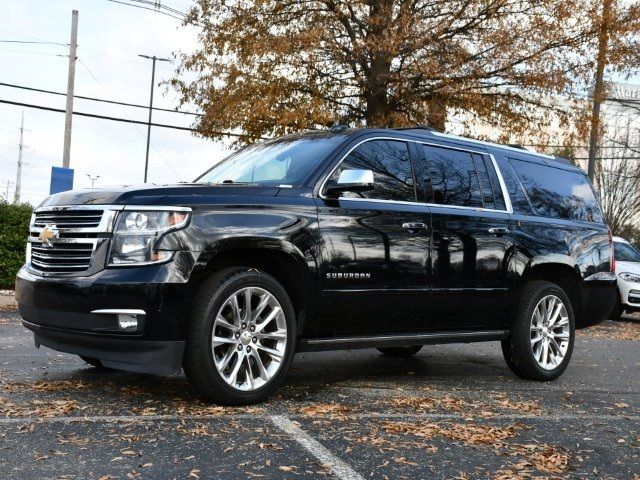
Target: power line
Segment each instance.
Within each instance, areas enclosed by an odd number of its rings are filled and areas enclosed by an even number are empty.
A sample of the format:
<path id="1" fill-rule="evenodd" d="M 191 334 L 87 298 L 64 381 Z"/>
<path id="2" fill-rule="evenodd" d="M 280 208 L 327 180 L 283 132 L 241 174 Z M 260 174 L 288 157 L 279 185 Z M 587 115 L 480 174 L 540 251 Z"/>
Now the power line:
<path id="1" fill-rule="evenodd" d="M 149 123 L 147 122 L 115 117 L 75 111 L 72 113 L 75 115 L 101 119 L 123 122 L 127 123 L 147 125 Z M 49 111 L 64 113 L 64 109 L 43 106 L 39 105 L 0 99 L 0 103 L 4 103 L 6 104 Z M 152 123 L 153 126 L 188 131 L 197 131 L 189 127 L 184 127 L 165 124 Z M 234 134 L 230 133 L 216 132 L 216 134 L 244 137 L 249 135 Z"/>
<path id="2" fill-rule="evenodd" d="M 74 95 L 74 98 L 92 101 L 112 104 L 138 108 L 149 109 L 148 105 L 143 105 L 117 101 L 79 95 Z M 0 82 L 0 86 L 13 88 L 61 96 L 66 96 L 65 93 L 14 84 Z M 153 110 L 155 110 L 173 113 L 178 113 L 186 115 L 201 116 L 205 115 L 201 113 L 189 112 L 178 110 L 167 109 L 167 108 L 154 107 Z"/>
<path id="3" fill-rule="evenodd" d="M 141 5 L 137 5 L 132 3 L 128 3 L 123 1 L 117 0 L 107 0 L 113 3 L 116 3 L 128 6 L 142 9 L 151 11 L 162 14 L 168 16 L 177 20 L 184 21 L 186 16 L 187 15 L 179 11 L 180 16 L 172 14 L 171 11 L 164 11 L 158 8 L 152 8 Z M 130 0 L 135 1 L 137 0 Z"/>
<path id="4" fill-rule="evenodd" d="M 147 125 L 148 122 L 134 120 L 82 112 L 74 111 L 72 114 L 87 117 L 116 121 L 127 123 Z M 55 108 L 39 105 L 0 99 L 0 103 L 37 109 L 61 113 L 65 113 L 64 109 Z M 264 140 L 267 138 L 261 137 L 256 137 L 252 135 L 218 131 L 210 131 L 211 134 L 215 135 L 228 136 L 242 138 L 248 137 Z M 156 123 L 152 123 L 153 126 L 188 131 L 196 131 L 198 130 L 188 127 L 184 127 L 172 125 Z"/>
<path id="5" fill-rule="evenodd" d="M 26 51 L 22 50 L 8 49 L 0 49 L 0 51 L 14 53 L 26 54 L 37 55 L 48 56 L 65 57 L 69 55 L 56 54 L 52 53 L 40 52 Z"/>
<path id="6" fill-rule="evenodd" d="M 62 46 L 68 48 L 68 44 L 58 43 L 59 42 L 41 41 L 30 41 L 16 40 L 12 40 L 0 39 L 0 43 L 6 43 L 27 44 L 38 44 L 53 45 Z"/>
<path id="7" fill-rule="evenodd" d="M 107 95 L 111 96 L 110 92 L 106 88 L 81 59 L 78 59 L 79 62 L 91 76 L 94 80 Z M 161 159 L 166 165 L 176 176 L 180 181 L 183 178 L 180 175 L 172 166 L 160 151 L 153 145 L 151 146 Z M 138 126 L 134 124 L 134 127 L 139 134 L 144 137 L 143 133 Z M 149 129 L 151 128 L 151 119 L 150 117 L 147 123 L 146 123 Z M 123 115 L 128 118 L 126 113 L 121 109 L 120 109 Z M 146 143 L 149 143 L 148 138 Z M 146 177 L 145 180 L 146 183 Z"/>

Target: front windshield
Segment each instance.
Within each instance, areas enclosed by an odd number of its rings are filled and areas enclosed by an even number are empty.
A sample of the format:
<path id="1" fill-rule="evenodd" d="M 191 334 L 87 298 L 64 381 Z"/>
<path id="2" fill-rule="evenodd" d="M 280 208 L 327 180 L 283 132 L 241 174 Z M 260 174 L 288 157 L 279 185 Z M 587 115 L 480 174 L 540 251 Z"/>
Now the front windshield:
<path id="1" fill-rule="evenodd" d="M 636 248 L 629 244 L 620 242 L 614 242 L 614 252 L 615 260 L 619 261 L 630 262 L 640 262 L 640 252 Z"/>
<path id="2" fill-rule="evenodd" d="M 235 183 L 269 185 L 299 185 L 311 172 L 313 168 L 344 140 L 345 135 L 324 135 L 298 137 L 287 137 L 250 146 L 227 158 L 197 179 L 197 183 Z"/>

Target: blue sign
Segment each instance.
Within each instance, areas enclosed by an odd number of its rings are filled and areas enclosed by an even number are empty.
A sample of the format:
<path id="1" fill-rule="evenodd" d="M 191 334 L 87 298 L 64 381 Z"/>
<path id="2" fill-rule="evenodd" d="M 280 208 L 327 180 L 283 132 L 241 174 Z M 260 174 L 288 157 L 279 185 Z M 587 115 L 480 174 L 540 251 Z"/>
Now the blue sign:
<path id="1" fill-rule="evenodd" d="M 53 194 L 66 191 L 72 190 L 73 188 L 74 170 L 69 168 L 59 167 L 53 166 L 51 173 L 50 194 Z"/>

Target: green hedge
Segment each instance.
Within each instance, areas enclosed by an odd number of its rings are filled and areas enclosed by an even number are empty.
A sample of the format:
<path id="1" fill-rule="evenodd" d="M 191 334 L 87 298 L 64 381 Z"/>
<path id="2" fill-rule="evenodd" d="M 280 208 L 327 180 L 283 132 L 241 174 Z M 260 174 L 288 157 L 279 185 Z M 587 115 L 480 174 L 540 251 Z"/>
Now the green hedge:
<path id="1" fill-rule="evenodd" d="M 4 202 L 0 202 L 0 288 L 13 288 L 16 274 L 19 269 L 24 263 L 26 246 L 29 228 L 29 223 L 33 208 L 28 204 L 21 204 L 15 205 Z"/>

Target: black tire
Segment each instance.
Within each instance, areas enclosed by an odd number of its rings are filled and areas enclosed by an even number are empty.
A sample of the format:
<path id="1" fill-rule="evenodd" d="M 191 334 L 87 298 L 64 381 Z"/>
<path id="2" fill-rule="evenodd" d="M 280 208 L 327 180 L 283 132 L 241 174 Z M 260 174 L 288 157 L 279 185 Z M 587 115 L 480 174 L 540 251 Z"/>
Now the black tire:
<path id="1" fill-rule="evenodd" d="M 412 356 L 418 353 L 421 349 L 423 345 L 417 345 L 413 346 L 393 347 L 383 347 L 377 348 L 378 351 L 387 356 L 397 358 L 407 358 Z"/>
<path id="2" fill-rule="evenodd" d="M 570 300 L 562 288 L 553 283 L 544 281 L 534 281 L 527 284 L 523 289 L 517 312 L 507 339 L 502 342 L 502 351 L 507 364 L 516 375 L 526 379 L 541 381 L 547 381 L 556 379 L 563 373 L 570 361 L 575 341 L 575 319 Z M 531 342 L 531 322 L 534 310 L 540 301 L 548 295 L 553 295 L 560 299 L 566 308 L 569 325 L 569 336 L 567 350 L 561 362 L 554 369 L 544 369 L 536 360 Z"/>
<path id="3" fill-rule="evenodd" d="M 204 282 L 194 300 L 191 316 L 187 331 L 183 369 L 192 386 L 207 399 L 220 405 L 249 405 L 263 401 L 275 391 L 283 380 L 293 359 L 296 340 L 296 321 L 294 307 L 285 289 L 271 275 L 245 267 L 238 267 L 217 272 Z M 275 296 L 283 311 L 286 323 L 287 333 L 284 355 L 279 368 L 265 385 L 250 391 L 242 391 L 227 384 L 215 365 L 212 351 L 211 338 L 215 317 L 227 298 L 236 291 L 249 286 L 262 288 Z"/>
<path id="4" fill-rule="evenodd" d="M 619 320 L 622 316 L 624 313 L 624 309 L 621 302 L 619 292 L 616 292 L 617 295 L 616 302 L 611 312 L 608 317 L 610 319 L 615 320 Z"/>
<path id="5" fill-rule="evenodd" d="M 104 366 L 101 361 L 101 360 L 94 358 L 90 357 L 80 356 L 81 359 L 88 364 L 98 369 L 104 370 L 108 370 L 109 368 Z"/>

